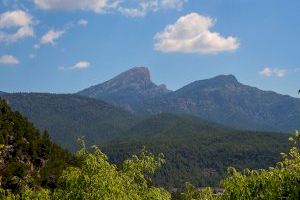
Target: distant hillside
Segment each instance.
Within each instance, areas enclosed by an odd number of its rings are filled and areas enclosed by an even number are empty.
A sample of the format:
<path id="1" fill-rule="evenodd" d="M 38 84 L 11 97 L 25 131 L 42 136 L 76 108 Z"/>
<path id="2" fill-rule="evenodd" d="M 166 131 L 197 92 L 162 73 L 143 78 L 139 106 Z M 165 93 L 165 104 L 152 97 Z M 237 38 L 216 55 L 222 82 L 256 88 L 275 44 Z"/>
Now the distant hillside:
<path id="1" fill-rule="evenodd" d="M 0 183 L 3 188 L 8 188 L 14 191 L 17 191 L 26 183 L 30 185 L 43 186 L 52 188 L 56 187 L 58 177 L 61 175 L 62 170 L 71 165 L 75 164 L 73 156 L 72 156 L 57 145 L 52 143 L 47 132 L 41 133 L 25 118 L 19 112 L 13 112 L 4 100 L 0 100 L 0 144 L 1 148 L 0 165 Z"/>
<path id="2" fill-rule="evenodd" d="M 239 169 L 250 168 L 257 168 L 270 166 L 274 164 L 279 160 L 281 152 L 285 152 L 288 148 L 287 135 L 278 133 L 268 133 L 260 132 L 240 131 L 228 128 L 193 117 L 187 116 L 180 116 L 169 114 L 160 114 L 149 118 L 137 124 L 119 138 L 101 146 L 108 154 L 113 162 L 119 163 L 130 155 L 137 152 L 145 146 L 152 151 L 157 153 L 162 152 L 166 157 L 166 163 L 160 171 L 155 175 L 154 184 L 163 185 L 170 188 L 179 188 L 184 186 L 185 182 L 189 181 L 198 186 L 216 186 L 221 177 L 223 177 L 228 166 L 233 166 Z"/>
<path id="3" fill-rule="evenodd" d="M 91 97 L 104 100 L 112 103 L 116 103 L 125 107 L 129 109 L 134 105 L 138 103 L 147 99 L 155 97 L 170 92 L 165 85 L 157 85 L 152 82 L 150 77 L 150 73 L 148 69 L 144 67 L 136 67 L 124 72 L 117 76 L 112 79 L 98 85 L 93 86 L 77 93 L 79 95 Z"/>
<path id="4" fill-rule="evenodd" d="M 125 107 L 138 113 L 146 113 L 150 114 L 161 113 L 182 113 L 197 116 L 207 120 L 212 121 L 236 128 L 242 129 L 292 132 L 300 126 L 300 100 L 286 95 L 282 95 L 269 91 L 263 91 L 259 89 L 239 83 L 235 77 L 231 75 L 222 75 L 209 79 L 196 81 L 174 92 L 167 90 L 165 86 L 158 86 L 153 83 L 150 78 L 150 71 L 146 68 L 133 68 L 106 82 L 86 89 L 78 93 L 78 94 L 99 99 Z"/>
<path id="5" fill-rule="evenodd" d="M 38 128 L 49 131 L 53 140 L 67 148 L 73 150 L 76 146 L 76 139 L 81 136 L 85 136 L 85 138 L 89 144 L 101 143 L 116 136 L 133 125 L 136 120 L 134 116 L 128 112 L 99 100 L 73 95 L 67 95 L 32 93 L 16 93 L 2 95 L 3 98 L 7 99 L 12 108 L 20 112 L 33 121 Z"/>
<path id="6" fill-rule="evenodd" d="M 135 109 L 141 112 L 158 113 L 164 112 L 183 113 L 194 115 L 210 121 L 221 123 L 228 126 L 244 129 L 257 130 L 280 131 L 287 131 L 292 132 L 300 127 L 300 99 L 295 98 L 285 95 L 281 95 L 274 92 L 264 91 L 239 83 L 233 75 L 222 75 L 211 79 L 196 81 L 176 91 L 156 98 L 150 99 L 136 105 Z"/>

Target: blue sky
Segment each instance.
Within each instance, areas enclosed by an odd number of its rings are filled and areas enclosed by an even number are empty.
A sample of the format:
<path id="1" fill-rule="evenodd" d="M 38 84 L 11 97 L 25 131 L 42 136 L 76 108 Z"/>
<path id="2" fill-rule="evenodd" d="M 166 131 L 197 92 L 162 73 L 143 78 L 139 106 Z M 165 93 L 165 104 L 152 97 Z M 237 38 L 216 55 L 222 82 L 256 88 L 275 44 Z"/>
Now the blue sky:
<path id="1" fill-rule="evenodd" d="M 142 1 L 130 0 L 0 0 L 0 91 L 13 92 L 42 92 L 71 93 L 102 82 L 129 68 L 137 66 L 145 66 L 150 69 L 153 81 L 159 84 L 164 83 L 171 89 L 175 90 L 193 81 L 212 77 L 221 74 L 234 74 L 240 82 L 266 90 L 271 90 L 284 94 L 296 96 L 300 85 L 299 79 L 300 75 L 300 0 L 285 1 L 279 0 L 153 0 Z"/>

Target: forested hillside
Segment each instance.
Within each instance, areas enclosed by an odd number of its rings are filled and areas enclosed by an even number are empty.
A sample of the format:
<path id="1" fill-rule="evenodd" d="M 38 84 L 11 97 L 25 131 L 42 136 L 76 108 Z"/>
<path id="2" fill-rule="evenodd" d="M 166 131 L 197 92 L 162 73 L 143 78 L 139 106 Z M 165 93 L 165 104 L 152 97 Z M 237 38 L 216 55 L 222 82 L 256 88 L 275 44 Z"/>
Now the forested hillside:
<path id="1" fill-rule="evenodd" d="M 89 152 L 84 145 L 84 141 L 80 141 L 81 149 L 74 155 L 70 154 L 51 142 L 50 138 L 46 132 L 42 134 L 25 118 L 19 112 L 12 112 L 5 100 L 0 100 L 0 199 L 9 200 L 64 200 L 77 200 L 121 199 L 125 200 L 130 199 L 157 199 L 166 200 L 171 198 L 171 194 L 162 188 L 152 187 L 147 174 L 151 174 L 164 163 L 163 155 L 155 156 L 149 152 L 143 151 L 137 156 L 133 156 L 125 162 L 122 167 L 117 169 L 115 165 L 111 165 L 108 161 L 107 156 L 101 152 L 100 148 L 92 147 L 93 151 Z"/>
<path id="2" fill-rule="evenodd" d="M 61 174 L 63 169 L 76 163 L 74 157 L 69 153 L 57 145 L 52 143 L 47 132 L 42 133 L 34 127 L 32 123 L 31 123 L 19 113 L 11 111 L 11 110 L 4 100 L 0 100 L 0 140 L 1 152 L 0 167 L 1 187 L 8 188 L 13 191 L 17 191 L 26 184 L 51 188 L 56 187 L 58 178 Z"/>
<path id="3" fill-rule="evenodd" d="M 97 147 L 93 145 L 92 150 L 86 149 L 84 141 L 80 140 L 81 147 L 74 157 L 52 142 L 46 132 L 42 134 L 25 118 L 19 112 L 13 112 L 4 100 L 0 100 L 0 199 L 9 200 L 22 200 L 26 199 L 39 200 L 84 200 L 137 199 L 146 200 L 150 199 L 161 200 L 179 199 L 186 200 L 193 200 L 270 199 L 299 199 L 299 147 L 300 137 L 298 131 L 294 137 L 289 139 L 293 146 L 287 154 L 283 154 L 281 159 L 273 153 L 279 149 L 287 149 L 284 140 L 288 135 L 272 133 L 242 132 L 204 121 L 188 116 L 180 116 L 165 114 L 154 116 L 139 123 L 130 129 L 130 133 L 104 147 L 113 155 L 112 160 L 116 161 L 118 165 L 111 164 L 108 157 Z M 196 187 L 188 183 L 173 195 L 164 188 L 153 186 L 153 183 L 163 185 L 167 188 L 174 190 L 171 180 L 181 183 L 185 181 L 196 182 Z M 223 165 L 219 164 L 218 160 L 236 168 L 228 168 L 226 177 L 220 183 L 216 183 L 215 180 L 219 168 L 222 172 Z M 215 184 L 224 188 L 223 193 L 215 194 L 211 188 L 197 188 L 206 184 Z M 129 156 L 130 152 L 138 151 L 139 145 L 148 145 L 152 152 L 165 151 L 165 157 L 162 153 L 153 154 L 143 149 L 133 156 Z M 240 174 L 236 169 L 258 167 L 262 165 L 275 166 L 268 169 L 254 170 L 247 170 Z M 200 170 L 195 172 L 193 163 L 197 165 Z M 205 182 L 197 182 L 197 176 L 201 180 L 212 180 Z M 282 160 L 275 165 L 275 160 Z M 203 166 L 210 166 L 210 168 L 203 168 Z M 191 152 L 190 147 L 196 150 Z M 187 160 L 192 161 L 191 166 Z M 155 173 L 158 168 L 162 169 Z"/>
<path id="4" fill-rule="evenodd" d="M 228 166 L 236 166 L 239 170 L 247 167 L 254 168 L 266 167 L 278 161 L 279 153 L 287 149 L 287 135 L 276 133 L 263 133 L 240 131 L 194 117 L 186 115 L 162 114 L 146 117 L 139 117 L 121 109 L 98 100 L 72 95 L 38 94 L 37 93 L 27 94 L 9 94 L 3 95 L 13 108 L 23 113 L 37 124 L 40 128 L 48 130 L 54 141 L 73 151 L 77 148 L 76 141 L 78 137 L 84 136 L 88 146 L 92 144 L 101 145 L 115 163 L 123 160 L 129 155 L 136 154 L 144 145 L 152 151 L 158 153 L 164 153 L 168 162 L 155 176 L 154 182 L 159 185 L 163 185 L 169 188 L 182 188 L 187 180 L 198 186 L 211 185 L 217 185 L 218 181 L 223 177 Z"/>
<path id="5" fill-rule="evenodd" d="M 186 182 L 192 182 L 196 187 L 209 186 L 218 186 L 219 181 L 225 174 L 228 166 L 232 166 L 238 169 L 253 168 L 265 168 L 276 163 L 279 160 L 281 152 L 285 152 L 288 148 L 287 134 L 244 131 L 239 131 L 199 119 L 195 117 L 169 114 L 160 114 L 149 118 L 139 123 L 133 127 L 117 139 L 101 146 L 109 156 L 113 162 L 119 163 L 130 155 L 135 154 L 141 150 L 143 146 L 156 153 L 163 153 L 166 159 L 166 163 L 158 172 L 154 177 L 154 183 L 169 188 L 182 188 Z"/>
<path id="6" fill-rule="evenodd" d="M 9 104 L 13 109 L 18 111 L 33 121 L 36 126 L 42 130 L 48 130 L 51 135 L 51 137 L 55 142 L 72 151 L 76 149 L 76 141 L 78 137 L 84 136 L 88 144 L 98 144 L 107 140 L 115 137 L 132 126 L 135 122 L 137 120 L 135 116 L 128 112 L 102 101 L 75 95 L 59 94 L 27 93 L 15 93 L 2 95 L 3 98 L 7 99 Z"/>

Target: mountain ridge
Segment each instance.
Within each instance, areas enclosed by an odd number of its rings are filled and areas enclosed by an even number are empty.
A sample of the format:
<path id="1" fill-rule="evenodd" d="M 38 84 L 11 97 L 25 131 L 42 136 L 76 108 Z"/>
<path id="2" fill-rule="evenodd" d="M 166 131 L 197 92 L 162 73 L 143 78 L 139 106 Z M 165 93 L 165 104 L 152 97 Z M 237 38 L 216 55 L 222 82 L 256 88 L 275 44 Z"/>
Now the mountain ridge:
<path id="1" fill-rule="evenodd" d="M 88 144 L 93 144 L 94 141 L 101 142 L 115 137 L 136 122 L 136 117 L 127 111 L 102 101 L 91 98 L 70 94 L 59 94 L 37 93 L 14 93 L 1 95 L 1 98 L 5 99 L 13 109 L 18 111 L 35 123 L 38 128 L 42 130 L 48 130 L 51 135 L 51 138 L 57 143 L 70 150 L 75 150 L 77 146 L 75 141 L 80 137 L 85 136 L 85 139 Z"/>
<path id="2" fill-rule="evenodd" d="M 151 81 L 150 71 L 145 67 L 135 67 L 124 72 L 105 82 L 92 86 L 77 93 L 76 94 L 104 100 L 115 103 L 125 106 L 130 107 L 140 101 L 170 92 L 165 85 L 157 85 Z"/>
<path id="3" fill-rule="evenodd" d="M 148 88 L 144 88 L 140 87 L 137 93 L 131 91 L 136 91 L 126 85 L 126 83 L 134 81 L 146 80 L 158 87 L 158 86 L 151 82 L 150 71 L 146 67 L 141 68 L 133 68 L 124 72 L 108 81 L 98 85 L 101 88 L 98 96 L 86 95 L 122 106 L 127 105 L 131 111 L 138 113 L 146 113 L 151 114 L 167 112 L 172 113 L 181 113 L 194 115 L 201 118 L 237 128 L 243 129 L 258 130 L 287 131 L 291 132 L 298 128 L 300 121 L 300 99 L 286 95 L 279 94 L 272 91 L 266 91 L 240 83 L 234 75 L 221 75 L 211 78 L 202 80 L 198 80 L 186 85 L 179 89 L 174 91 L 167 91 L 155 93 L 155 95 L 145 95 L 141 98 L 140 94 L 149 92 Z M 102 89 L 105 85 L 112 82 L 117 84 L 117 89 L 112 92 Z M 87 92 L 79 92 L 78 94 L 85 96 Z M 88 91 L 89 89 L 82 91 Z"/>
<path id="4" fill-rule="evenodd" d="M 300 121 L 300 99 L 294 98 L 286 95 L 282 95 L 271 91 L 264 91 L 257 88 L 242 84 L 232 75 L 223 75 L 209 79 L 197 81 L 191 83 L 167 95 L 146 101 L 137 106 L 137 110 L 144 112 L 159 113 L 163 112 L 182 113 L 191 114 L 202 118 L 229 126 L 242 129 L 259 130 L 286 131 L 293 131 L 298 128 Z"/>

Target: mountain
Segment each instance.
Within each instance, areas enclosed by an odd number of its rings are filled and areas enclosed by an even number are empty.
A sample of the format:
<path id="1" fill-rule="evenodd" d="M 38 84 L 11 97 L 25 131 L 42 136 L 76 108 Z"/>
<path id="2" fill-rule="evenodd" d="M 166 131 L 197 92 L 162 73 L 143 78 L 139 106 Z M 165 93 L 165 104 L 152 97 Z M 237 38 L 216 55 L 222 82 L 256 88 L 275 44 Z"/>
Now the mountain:
<path id="1" fill-rule="evenodd" d="M 223 75 L 205 80 L 196 81 L 176 91 L 154 98 L 146 100 L 134 106 L 136 110 L 141 112 L 156 113 L 168 112 L 173 113 L 185 113 L 200 117 L 207 120 L 212 121 L 236 128 L 256 130 L 293 131 L 300 127 L 300 100 L 286 95 L 282 95 L 269 91 L 263 91 L 259 89 L 242 84 L 232 75 Z"/>
<path id="2" fill-rule="evenodd" d="M 73 150 L 77 147 L 76 140 L 79 137 L 84 136 L 88 144 L 97 144 L 115 137 L 132 126 L 136 121 L 136 117 L 130 113 L 122 109 L 99 100 L 89 98 L 70 94 L 54 94 L 32 93 L 15 93 L 2 95 L 2 98 L 7 100 L 12 108 L 20 112 L 34 122 L 39 129 L 49 131 L 54 141 L 66 148 Z"/>
<path id="3" fill-rule="evenodd" d="M 141 101 L 168 93 L 170 92 L 165 85 L 159 85 L 159 86 L 152 82 L 150 77 L 150 73 L 148 69 L 144 67 L 136 67 L 124 72 L 110 80 L 83 90 L 77 93 L 79 95 L 91 97 L 114 103 L 121 105 L 130 109 L 134 105 Z"/>
<path id="4" fill-rule="evenodd" d="M 18 112 L 13 112 L 4 100 L 0 100 L 0 144 L 1 148 L 0 169 L 0 183 L 2 188 L 8 188 L 14 191 L 19 191 L 26 181 L 27 184 L 38 186 L 44 186 L 52 188 L 57 184 L 57 179 L 61 174 L 63 169 L 76 163 L 73 156 L 51 141 L 47 132 L 42 133 L 34 127 L 32 123 L 30 122 Z"/>
<path id="5" fill-rule="evenodd" d="M 274 164 L 280 159 L 280 153 L 288 151 L 288 134 L 265 132 L 240 131 L 202 120 L 196 117 L 170 114 L 159 114 L 150 117 L 138 123 L 117 139 L 101 145 L 103 149 L 109 156 L 112 162 L 119 163 L 131 155 L 139 152 L 144 146 L 153 153 L 163 153 L 167 161 L 154 177 L 154 184 L 171 188 L 183 188 L 186 182 L 190 182 L 199 187 L 206 186 L 218 186 L 219 180 L 225 175 L 227 167 L 233 166 L 239 169 L 252 168 L 265 168 Z"/>

